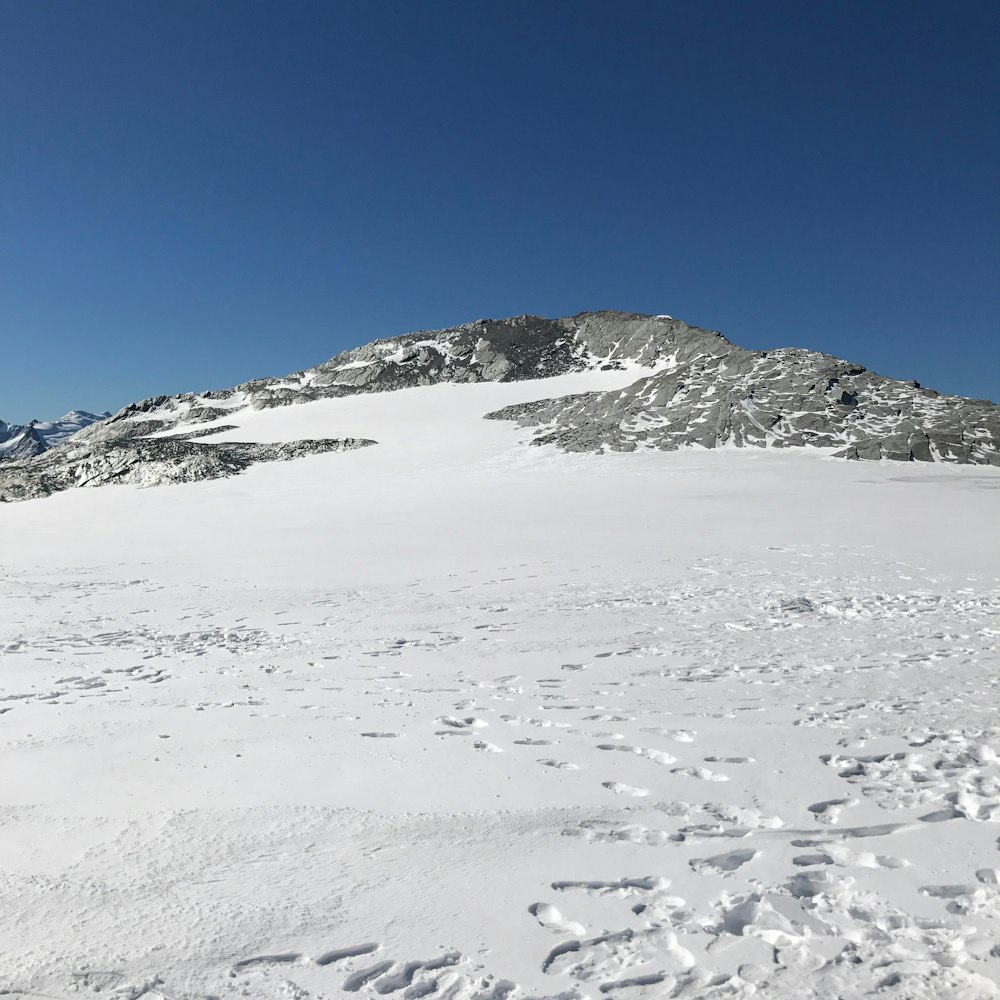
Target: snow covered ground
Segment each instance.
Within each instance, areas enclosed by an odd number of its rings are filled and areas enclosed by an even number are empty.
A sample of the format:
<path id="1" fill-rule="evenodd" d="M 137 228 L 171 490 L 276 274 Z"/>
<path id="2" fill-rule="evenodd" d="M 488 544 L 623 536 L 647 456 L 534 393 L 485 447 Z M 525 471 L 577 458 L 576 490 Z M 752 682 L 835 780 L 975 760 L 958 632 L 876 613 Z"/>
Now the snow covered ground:
<path id="1" fill-rule="evenodd" d="M 634 373 L 596 372 L 530 383 L 433 386 L 232 415 L 230 441 L 365 436 L 380 446 L 256 468 L 234 479 L 147 490 L 106 487 L 0 507 L 0 990 L 11 996 L 148 998 L 471 997 L 1000 997 L 1000 472 L 975 467 L 836 462 L 810 452 L 742 451 L 576 455 L 522 446 L 527 431 L 479 416 L 513 402 L 630 382 Z"/>

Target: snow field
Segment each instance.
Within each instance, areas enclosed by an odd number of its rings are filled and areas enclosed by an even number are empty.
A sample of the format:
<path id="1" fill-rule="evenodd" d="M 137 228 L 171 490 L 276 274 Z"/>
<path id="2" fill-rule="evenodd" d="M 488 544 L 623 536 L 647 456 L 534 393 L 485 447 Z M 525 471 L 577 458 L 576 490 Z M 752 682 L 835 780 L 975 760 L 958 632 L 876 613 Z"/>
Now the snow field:
<path id="1" fill-rule="evenodd" d="M 0 509 L 0 774 L 5 792 L 0 837 L 0 987 L 14 995 L 138 997 L 380 997 L 989 997 L 999 995 L 1000 729 L 996 716 L 1000 633 L 1000 476 L 978 468 L 846 464 L 813 454 L 713 453 L 571 456 L 521 446 L 524 432 L 480 413 L 553 392 L 549 384 L 422 388 L 234 415 L 233 441 L 355 435 L 379 439 L 379 447 L 257 468 L 236 479 L 149 490 L 106 487 Z M 626 374 L 566 376 L 567 393 Z"/>

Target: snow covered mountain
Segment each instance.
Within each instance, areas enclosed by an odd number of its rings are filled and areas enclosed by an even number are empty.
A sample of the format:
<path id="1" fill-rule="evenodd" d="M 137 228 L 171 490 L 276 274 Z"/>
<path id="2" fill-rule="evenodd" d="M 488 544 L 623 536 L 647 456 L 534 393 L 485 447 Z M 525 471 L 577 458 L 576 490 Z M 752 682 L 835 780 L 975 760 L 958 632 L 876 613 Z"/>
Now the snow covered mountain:
<path id="1" fill-rule="evenodd" d="M 36 458 L 2 464 L 5 495 L 99 483 L 210 480 L 164 489 L 67 489 L 41 503 L 0 503 L 0 849 L 0 991 L 10 996 L 114 1000 L 922 1000 L 1000 998 L 1000 626 L 1000 474 L 987 467 L 995 407 L 935 396 L 815 354 L 742 352 L 719 337 L 663 318 L 597 314 L 559 321 L 520 319 L 371 344 L 309 372 L 217 393 L 145 401 Z M 829 460 L 864 432 L 880 444 L 910 420 L 929 437 L 928 455 L 951 463 Z M 964 451 L 943 448 L 948 425 Z"/>
<path id="2" fill-rule="evenodd" d="M 85 427 L 104 420 L 111 416 L 110 412 L 95 414 L 85 411 L 74 410 L 54 421 L 32 421 L 26 425 L 8 424 L 0 419 L 0 461 L 33 458 L 52 448 L 61 444 Z"/>
<path id="3" fill-rule="evenodd" d="M 377 444 L 369 435 L 315 435 L 270 445 L 241 435 L 249 412 L 296 404 L 445 383 L 529 382 L 576 373 L 607 371 L 630 372 L 626 383 L 576 394 L 541 394 L 479 416 L 513 421 L 531 431 L 530 443 L 575 451 L 674 450 L 685 447 L 817 448 L 843 459 L 933 461 L 1000 466 L 1000 407 L 990 402 L 943 395 L 914 383 L 884 378 L 856 364 L 807 350 L 750 351 L 732 344 L 719 333 L 693 327 L 671 317 L 597 311 L 561 319 L 521 316 L 504 320 L 484 320 L 442 331 L 413 333 L 352 349 L 314 368 L 284 377 L 256 380 L 231 389 L 150 399 L 131 405 L 43 456 L 28 439 L 0 474 L 0 500 L 28 499 L 76 486 L 114 482 L 147 485 L 230 476 L 254 463 Z"/>

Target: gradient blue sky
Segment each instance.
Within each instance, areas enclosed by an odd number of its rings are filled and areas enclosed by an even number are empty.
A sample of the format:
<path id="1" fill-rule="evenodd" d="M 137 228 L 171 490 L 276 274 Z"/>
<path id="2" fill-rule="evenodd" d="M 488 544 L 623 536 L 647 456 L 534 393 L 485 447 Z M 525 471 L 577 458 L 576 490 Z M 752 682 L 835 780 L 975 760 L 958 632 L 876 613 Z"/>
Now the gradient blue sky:
<path id="1" fill-rule="evenodd" d="M 1000 6 L 994 2 L 560 2 L 381 2 L 308 0 L 0 0 L 0 418 L 53 417 L 70 408 L 113 409 L 142 396 L 222 386 L 302 368 L 375 337 L 524 312 L 554 316 L 603 307 L 672 314 L 750 347 L 805 346 L 848 357 L 883 373 L 958 393 L 1000 398 Z"/>

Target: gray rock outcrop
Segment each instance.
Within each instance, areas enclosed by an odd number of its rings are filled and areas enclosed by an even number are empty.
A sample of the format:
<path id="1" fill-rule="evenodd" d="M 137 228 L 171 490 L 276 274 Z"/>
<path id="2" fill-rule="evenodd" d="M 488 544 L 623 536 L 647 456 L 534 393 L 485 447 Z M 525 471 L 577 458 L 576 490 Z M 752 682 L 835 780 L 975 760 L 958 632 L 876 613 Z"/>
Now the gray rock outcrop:
<path id="1" fill-rule="evenodd" d="M 487 415 L 494 419 L 510 419 L 534 430 L 533 445 L 553 444 L 570 451 L 676 450 L 683 447 L 807 447 L 827 449 L 836 457 L 868 460 L 937 461 L 1000 466 L 1000 407 L 988 401 L 943 395 L 914 383 L 885 378 L 856 365 L 824 354 L 796 349 L 756 352 L 729 345 L 722 350 L 683 360 L 678 357 L 664 370 L 651 375 L 618 392 L 588 394 L 509 407 Z"/>
<path id="2" fill-rule="evenodd" d="M 122 484 L 146 486 L 199 481 L 236 475 L 255 463 L 285 461 L 308 455 L 351 450 L 376 444 L 368 439 L 321 439 L 269 444 L 233 442 L 209 444 L 191 440 L 191 436 L 151 439 L 128 437 L 107 441 L 71 442 L 30 461 L 10 463 L 0 469 L 0 501 L 14 501 L 38 498 L 70 488 Z"/>

